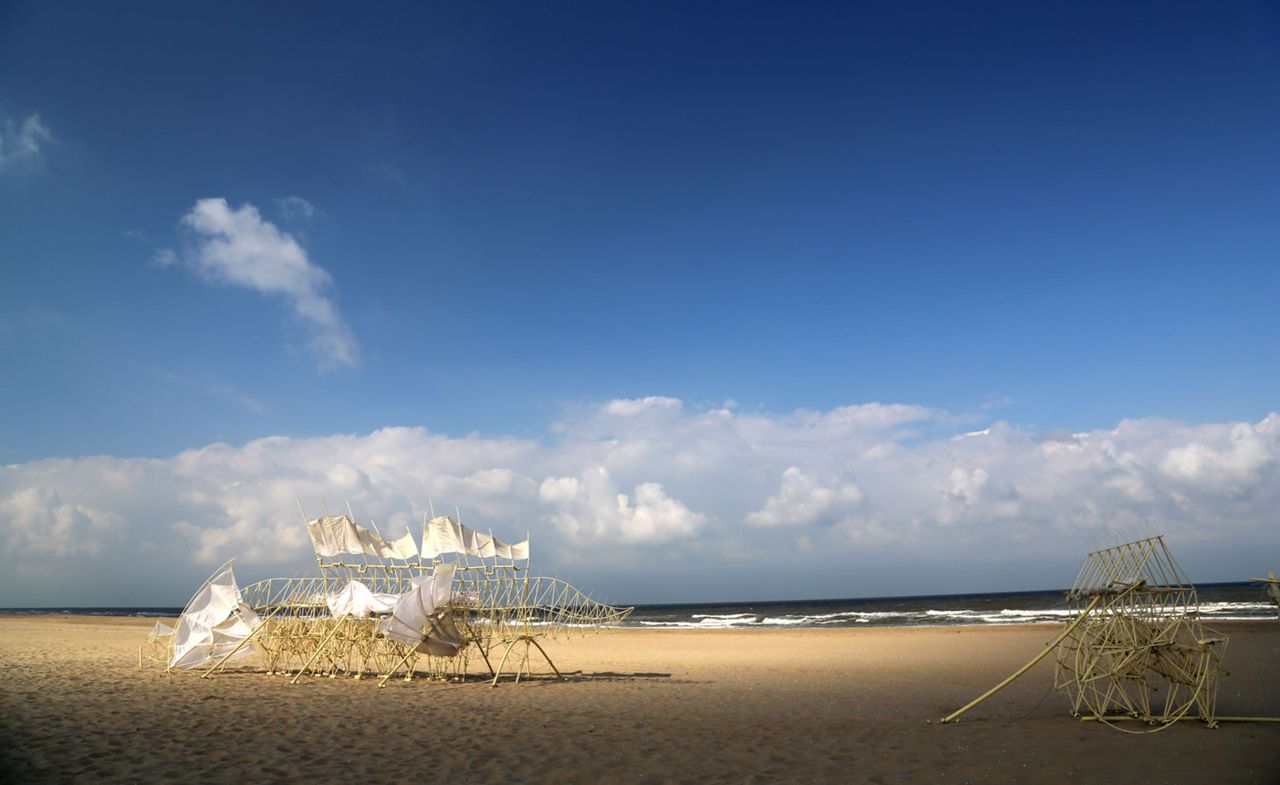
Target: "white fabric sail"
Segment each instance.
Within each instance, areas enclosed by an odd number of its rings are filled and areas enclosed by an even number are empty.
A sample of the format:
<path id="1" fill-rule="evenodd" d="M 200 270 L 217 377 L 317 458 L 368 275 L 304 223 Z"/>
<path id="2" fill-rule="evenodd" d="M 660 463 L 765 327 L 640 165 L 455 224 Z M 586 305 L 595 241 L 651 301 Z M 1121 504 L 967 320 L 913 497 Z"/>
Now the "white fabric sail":
<path id="1" fill-rule="evenodd" d="M 407 560 L 418 557 L 419 551 L 413 536 L 410 532 L 406 532 L 401 538 L 387 544 L 387 555 L 383 558 L 393 558 Z"/>
<path id="2" fill-rule="evenodd" d="M 385 636 L 423 653 L 435 656 L 455 656 L 462 647 L 463 640 L 454 623 L 450 604 L 455 565 L 440 565 L 429 575 L 414 579 L 414 587 L 399 597 L 390 616 L 379 623 L 379 628 Z"/>
<path id="3" fill-rule="evenodd" d="M 256 628 L 261 621 L 251 608 L 244 604 L 231 567 L 226 565 L 206 583 L 183 611 L 173 632 L 171 667 L 192 668 L 214 663 L 235 650 Z M 235 652 L 232 661 L 251 655 L 253 650 L 246 646 Z"/>
<path id="4" fill-rule="evenodd" d="M 360 530 L 348 516 L 326 516 L 306 523 L 316 554 L 325 557 L 333 557 L 342 554 L 350 554 L 359 555 L 364 553 L 364 545 L 361 541 Z"/>
<path id="5" fill-rule="evenodd" d="M 372 592 L 364 583 L 352 579 L 341 591 L 326 598 L 333 618 L 338 618 L 345 615 L 363 619 L 375 614 L 385 614 L 391 612 L 398 598 L 397 594 Z"/>
<path id="6" fill-rule="evenodd" d="M 513 560 L 520 560 L 525 561 L 529 560 L 529 541 L 526 537 L 526 540 L 507 546 L 509 550 L 507 554 L 499 553 L 499 556 Z"/>
<path id="7" fill-rule="evenodd" d="M 492 535 L 476 532 L 474 538 L 476 549 L 476 556 L 492 558 L 497 556 L 497 547 L 499 543 Z"/>
<path id="8" fill-rule="evenodd" d="M 347 515 L 322 517 L 306 523 L 316 554 L 328 558 L 344 554 L 373 556 L 379 558 L 412 559 L 418 555 L 418 549 L 410 532 L 393 542 L 388 542 L 375 532 L 357 525 Z"/>
<path id="9" fill-rule="evenodd" d="M 500 558 L 515 560 L 529 560 L 529 540 L 514 544 L 507 544 L 490 535 L 474 531 L 447 516 L 440 516 L 432 519 L 424 525 L 421 554 L 424 558 L 433 559 L 445 554 L 455 553 L 477 557 Z"/>
<path id="10" fill-rule="evenodd" d="M 436 558 L 444 554 L 452 553 L 467 554 L 468 550 L 463 531 L 465 527 L 446 516 L 440 516 L 432 519 L 424 525 L 423 536 L 423 542 L 421 553 L 424 558 Z"/>

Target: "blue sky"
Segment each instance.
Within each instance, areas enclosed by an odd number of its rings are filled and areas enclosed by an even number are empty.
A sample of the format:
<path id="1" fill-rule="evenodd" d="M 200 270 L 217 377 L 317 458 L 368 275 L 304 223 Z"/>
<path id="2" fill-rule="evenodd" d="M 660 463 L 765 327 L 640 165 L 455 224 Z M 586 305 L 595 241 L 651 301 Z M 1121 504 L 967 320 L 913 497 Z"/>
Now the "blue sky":
<path id="1" fill-rule="evenodd" d="M 39 525 L 153 533 L 251 528 L 275 514 L 148 510 L 93 495 L 113 472 L 88 456 L 136 467 L 224 442 L 237 449 L 271 436 L 308 444 L 400 426 L 449 438 L 448 455 L 519 442 L 525 457 L 431 465 L 443 477 L 505 470 L 533 485 L 455 491 L 446 504 L 471 505 L 555 538 L 592 529 L 547 482 L 571 476 L 631 509 L 592 537 L 643 527 L 642 497 L 674 533 L 734 539 L 744 573 L 779 553 L 774 531 L 818 545 L 847 523 L 864 536 L 852 552 L 874 555 L 865 537 L 876 517 L 903 565 L 916 564 L 902 532 L 948 518 L 927 505 L 898 509 L 869 483 L 877 469 L 840 451 L 830 420 L 847 406 L 914 407 L 884 428 L 845 436 L 920 452 L 992 426 L 1039 441 L 1065 434 L 1120 434 L 1129 422 L 1166 424 L 1133 451 L 1150 450 L 1149 498 L 1131 494 L 1132 509 L 1096 503 L 1091 526 L 1174 517 L 1199 537 L 1207 520 L 1244 521 L 1248 544 L 1277 545 L 1262 525 L 1280 450 L 1280 325 L 1276 304 L 1280 283 L 1280 12 L 1268 4 L 752 4 L 734 3 L 117 5 L 8 2 L 0 5 L 0 336 L 9 382 L 0 389 L 0 449 L 11 560 L 88 558 L 24 540 Z M 699 451 L 698 423 L 720 410 L 791 434 L 718 452 L 724 472 L 695 506 L 669 461 Z M 1198 445 L 1236 472 L 1189 508 L 1173 467 L 1209 467 L 1176 459 Z M 958 494 L 952 469 L 1027 506 L 1028 481 L 997 476 L 1001 455 L 948 465 L 936 494 Z M 364 465 L 349 464 L 367 476 L 370 507 L 425 504 L 432 481 L 402 486 Z M 624 469 L 601 451 L 611 443 L 652 446 L 675 431 L 689 441 Z M 891 581 L 854 585 L 835 561 L 809 590 L 830 594 L 900 591 Z M 680 413 L 638 432 L 600 418 L 641 409 Z M 621 592 L 644 600 L 645 553 L 619 565 Z M 1236 577 L 1244 550 L 1204 556 L 1215 580 Z M 1045 502 L 1037 525 L 1069 528 L 1078 510 Z M 113 596 L 149 599 L 135 583 L 89 571 Z M 808 445 L 790 458 L 746 466 L 759 448 Z M 973 512 L 973 543 L 1000 514 L 990 506 Z M 548 565 L 590 574 L 566 554 Z M 297 479 L 309 494 L 342 490 Z M 218 493 L 245 481 L 231 472 Z M 687 584 L 691 600 L 714 590 Z"/>

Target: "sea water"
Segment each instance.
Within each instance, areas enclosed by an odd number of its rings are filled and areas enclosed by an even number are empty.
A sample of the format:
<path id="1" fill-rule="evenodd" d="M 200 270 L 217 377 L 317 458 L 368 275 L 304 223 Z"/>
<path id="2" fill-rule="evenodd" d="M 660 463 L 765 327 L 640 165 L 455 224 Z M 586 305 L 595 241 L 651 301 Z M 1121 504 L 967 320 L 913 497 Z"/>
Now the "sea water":
<path id="1" fill-rule="evenodd" d="M 890 626 L 995 625 L 1063 622 L 1075 615 L 1066 602 L 1063 589 L 1026 592 L 928 596 L 719 603 L 640 605 L 622 626 L 682 629 Z M 1200 617 L 1203 621 L 1277 619 L 1277 607 L 1267 597 L 1264 588 L 1255 583 L 1206 584 L 1197 587 Z"/>
<path id="2" fill-rule="evenodd" d="M 888 626 L 996 625 L 1062 622 L 1073 615 L 1061 589 L 1025 592 L 899 597 L 640 605 L 622 625 L 626 627 L 689 629 Z M 1256 583 L 1223 583 L 1197 586 L 1201 617 L 1204 621 L 1277 619 L 1277 607 L 1268 598 L 1264 588 Z M 0 609 L 2 614 L 67 614 L 171 618 L 179 616 L 181 607 L 115 608 L 60 607 Z"/>

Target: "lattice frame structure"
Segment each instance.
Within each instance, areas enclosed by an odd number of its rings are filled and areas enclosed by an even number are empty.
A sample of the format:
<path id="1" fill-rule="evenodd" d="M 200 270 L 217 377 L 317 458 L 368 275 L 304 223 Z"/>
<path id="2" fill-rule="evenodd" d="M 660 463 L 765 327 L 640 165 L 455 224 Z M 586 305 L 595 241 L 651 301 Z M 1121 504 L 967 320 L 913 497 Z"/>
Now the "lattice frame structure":
<path id="1" fill-rule="evenodd" d="M 1251 581 L 1261 584 L 1265 589 L 1268 598 L 1277 608 L 1277 618 L 1280 619 L 1280 578 L 1277 578 L 1276 571 L 1270 571 L 1265 578 L 1250 578 Z"/>
<path id="2" fill-rule="evenodd" d="M 139 669 L 143 668 L 146 662 L 167 666 L 172 657 L 173 628 L 158 621 L 148 633 L 147 637 L 139 646 L 139 655 L 138 659 Z"/>
<path id="3" fill-rule="evenodd" d="M 1200 621 L 1197 593 L 1160 535 L 1092 552 L 1086 558 L 1066 599 L 1078 616 L 1056 650 L 1055 687 L 1068 693 L 1073 715 L 1100 721 L 1125 732 L 1152 733 L 1183 719 L 1198 718 L 1215 728 L 1218 723 L 1215 708 L 1227 638 L 1204 627 Z"/>
<path id="4" fill-rule="evenodd" d="M 227 661 L 243 646 L 254 646 L 267 673 L 291 675 L 294 683 L 303 677 L 379 676 L 381 686 L 394 676 L 458 681 L 466 678 L 472 654 L 480 654 L 495 685 L 506 671 L 518 680 L 533 671 L 531 652 L 538 651 L 558 677 L 560 673 L 538 640 L 580 634 L 621 623 L 633 610 L 600 603 L 561 579 L 529 575 L 527 557 L 522 563 L 502 558 L 468 558 L 466 554 L 430 558 L 396 559 L 358 554 L 322 555 L 317 544 L 316 556 L 320 577 L 265 579 L 240 590 L 240 601 L 261 620 L 248 639 L 204 673 L 205 677 L 223 669 Z M 425 578 L 450 575 L 450 605 L 440 611 L 462 642 L 453 656 L 436 656 L 383 635 L 378 615 L 364 618 L 333 612 L 328 599 L 353 580 L 371 592 L 399 596 L 413 591 Z M 165 661 L 172 648 L 171 640 L 153 635 L 139 649 L 139 667 L 147 660 Z"/>

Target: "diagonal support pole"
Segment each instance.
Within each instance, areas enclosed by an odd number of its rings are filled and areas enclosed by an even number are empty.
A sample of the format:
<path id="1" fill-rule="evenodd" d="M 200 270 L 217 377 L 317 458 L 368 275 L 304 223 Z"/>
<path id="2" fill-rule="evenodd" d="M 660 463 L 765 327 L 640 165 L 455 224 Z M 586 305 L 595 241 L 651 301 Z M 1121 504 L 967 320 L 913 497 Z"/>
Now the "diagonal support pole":
<path id="1" fill-rule="evenodd" d="M 279 612 L 279 608 L 264 619 L 260 620 L 259 625 L 252 630 L 250 634 L 240 641 L 228 654 L 223 657 L 201 676 L 201 678 L 210 678 L 211 674 L 222 666 L 252 639 L 260 630 L 264 629 L 266 621 L 269 621 L 275 614 Z"/>
<path id="2" fill-rule="evenodd" d="M 325 649 L 329 642 L 334 638 L 349 615 L 345 614 L 338 619 L 333 628 L 320 643 L 310 657 L 299 670 L 297 674 L 291 679 L 290 684 L 296 684 L 300 678 Z"/>
<path id="3" fill-rule="evenodd" d="M 408 648 L 407 653 L 401 658 L 399 662 L 388 670 L 387 674 L 382 677 L 377 686 L 380 688 L 385 686 L 386 683 L 401 666 L 407 665 L 409 659 L 417 653 L 414 648 Z"/>
<path id="4" fill-rule="evenodd" d="M 1099 603 L 1102 598 L 1101 595 L 1095 597 L 1080 615 L 1070 624 L 1039 653 L 1028 662 L 1004 680 L 977 698 L 941 720 L 945 724 L 957 721 L 959 717 L 992 696 L 1029 670 L 1046 656 L 1070 634 L 1089 614 Z"/>

